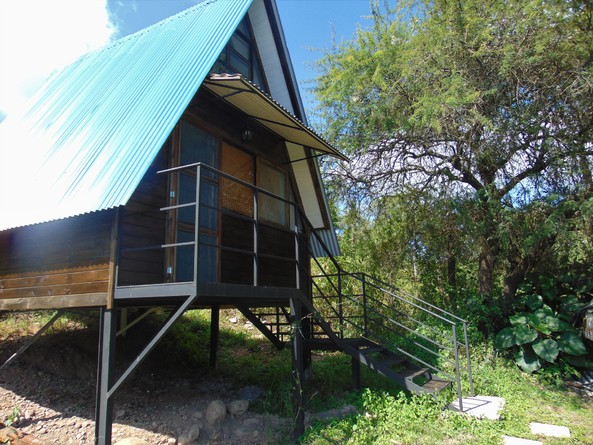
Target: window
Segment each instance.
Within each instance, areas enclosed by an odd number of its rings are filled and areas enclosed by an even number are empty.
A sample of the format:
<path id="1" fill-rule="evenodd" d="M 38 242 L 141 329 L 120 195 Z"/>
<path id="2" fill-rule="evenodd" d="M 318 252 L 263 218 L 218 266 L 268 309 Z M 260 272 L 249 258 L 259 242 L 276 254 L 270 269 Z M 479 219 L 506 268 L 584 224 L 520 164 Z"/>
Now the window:
<path id="1" fill-rule="evenodd" d="M 211 71 L 211 73 L 221 74 L 226 73 L 232 74 L 237 73 L 241 74 L 264 90 L 268 91 L 264 77 L 252 30 L 247 16 L 240 24 L 227 45 L 221 53 Z"/>
<path id="2" fill-rule="evenodd" d="M 284 199 L 288 199 L 288 181 L 286 172 L 273 166 L 273 165 L 261 159 L 258 165 L 258 173 L 257 182 L 259 187 Z M 284 201 L 265 194 L 260 194 L 259 199 L 259 216 L 260 220 L 288 227 L 289 223 L 289 205 Z"/>
<path id="3" fill-rule="evenodd" d="M 221 157 L 221 170 L 226 173 L 234 177 L 250 184 L 254 184 L 254 161 L 253 156 L 246 152 L 227 143 L 223 143 Z M 253 216 L 253 194 L 252 189 L 235 181 L 224 178 L 221 180 L 222 190 L 222 208 L 251 217 Z"/>

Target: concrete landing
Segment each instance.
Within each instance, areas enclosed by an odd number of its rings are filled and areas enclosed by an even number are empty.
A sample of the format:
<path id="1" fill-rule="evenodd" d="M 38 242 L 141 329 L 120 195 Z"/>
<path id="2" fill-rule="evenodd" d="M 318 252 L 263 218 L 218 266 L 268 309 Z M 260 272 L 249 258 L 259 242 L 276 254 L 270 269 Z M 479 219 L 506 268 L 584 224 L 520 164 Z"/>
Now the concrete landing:
<path id="1" fill-rule="evenodd" d="M 530 425 L 531 431 L 533 434 L 546 436 L 551 437 L 570 437 L 570 431 L 568 427 L 555 425 L 532 422 Z"/>
<path id="2" fill-rule="evenodd" d="M 501 411 L 504 407 L 505 402 L 504 398 L 491 396 L 474 396 L 472 397 L 467 397 L 462 399 L 462 406 L 463 410 L 460 409 L 460 406 L 458 398 L 447 407 L 454 411 L 469 415 L 478 418 L 483 418 L 493 420 L 499 420 Z"/>
<path id="3" fill-rule="evenodd" d="M 506 445 L 543 445 L 543 443 L 539 441 L 525 439 L 508 436 L 503 436 L 503 444 Z"/>

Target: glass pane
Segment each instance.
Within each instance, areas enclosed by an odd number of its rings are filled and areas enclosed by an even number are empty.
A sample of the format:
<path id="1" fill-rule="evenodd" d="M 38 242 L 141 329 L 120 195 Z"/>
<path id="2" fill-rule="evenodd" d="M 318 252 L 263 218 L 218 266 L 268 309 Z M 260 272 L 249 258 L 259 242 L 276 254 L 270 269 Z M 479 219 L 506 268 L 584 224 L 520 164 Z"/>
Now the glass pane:
<path id="1" fill-rule="evenodd" d="M 237 29 L 238 31 L 242 33 L 246 36 L 250 36 L 250 29 L 248 23 L 246 19 L 245 19 L 241 21 Z"/>
<path id="2" fill-rule="evenodd" d="M 180 165 L 186 165 L 201 162 L 216 168 L 218 167 L 218 140 L 211 135 L 197 127 L 185 121 L 181 121 L 181 142 Z"/>
<path id="3" fill-rule="evenodd" d="M 249 60 L 250 58 L 250 47 L 249 42 L 242 37 L 237 34 L 234 34 L 231 39 L 230 43 L 231 47 L 237 51 L 239 55 L 241 55 L 244 59 Z"/>
<path id="4" fill-rule="evenodd" d="M 217 276 L 218 264 L 217 252 L 218 250 L 216 244 L 217 240 L 216 237 L 202 235 L 200 236 L 199 257 L 199 282 L 203 284 L 207 283 L 218 282 Z"/>
<path id="5" fill-rule="evenodd" d="M 287 196 L 287 178 L 286 173 L 264 162 L 260 162 L 258 173 L 258 186 L 263 189 L 285 199 Z M 288 226 L 288 206 L 285 202 L 268 195 L 261 194 L 259 197 L 259 216 L 261 220 L 271 222 L 285 226 Z"/>
<path id="6" fill-rule="evenodd" d="M 221 159 L 221 167 L 222 171 L 234 177 L 244 181 L 250 184 L 254 184 L 254 162 L 253 158 L 250 154 L 228 144 L 223 143 Z M 248 187 L 230 179 L 221 179 L 222 195 L 222 207 L 229 210 L 252 217 L 253 213 L 253 191 Z"/>
<path id="7" fill-rule="evenodd" d="M 200 190 L 201 197 L 200 218 L 200 228 L 216 231 L 218 227 L 218 185 L 207 180 L 203 180 Z"/>
<path id="8" fill-rule="evenodd" d="M 184 246 L 176 248 L 175 281 L 179 282 L 186 281 L 193 281 L 194 277 L 193 275 L 194 265 L 193 261 L 194 253 L 194 246 Z M 194 237 L 194 233 L 192 232 L 179 230 L 177 233 L 177 242 L 182 242 L 193 241 Z"/>
<path id="9" fill-rule="evenodd" d="M 248 79 L 251 80 L 250 70 L 250 66 L 249 61 L 243 58 L 237 53 L 231 49 L 230 52 L 230 62 L 231 70 L 241 74 Z"/>

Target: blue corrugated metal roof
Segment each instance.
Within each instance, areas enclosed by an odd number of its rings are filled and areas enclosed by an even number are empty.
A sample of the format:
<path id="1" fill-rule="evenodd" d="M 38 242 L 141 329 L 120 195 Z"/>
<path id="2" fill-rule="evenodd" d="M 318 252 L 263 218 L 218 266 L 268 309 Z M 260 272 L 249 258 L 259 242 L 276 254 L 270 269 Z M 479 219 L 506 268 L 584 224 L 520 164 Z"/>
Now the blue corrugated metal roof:
<path id="1" fill-rule="evenodd" d="M 0 230 L 48 221 L 115 207 L 126 203 L 248 9 L 253 0 L 210 0 L 89 54 L 53 76 L 28 102 L 26 111 L 18 116 L 9 116 L 0 126 Z"/>

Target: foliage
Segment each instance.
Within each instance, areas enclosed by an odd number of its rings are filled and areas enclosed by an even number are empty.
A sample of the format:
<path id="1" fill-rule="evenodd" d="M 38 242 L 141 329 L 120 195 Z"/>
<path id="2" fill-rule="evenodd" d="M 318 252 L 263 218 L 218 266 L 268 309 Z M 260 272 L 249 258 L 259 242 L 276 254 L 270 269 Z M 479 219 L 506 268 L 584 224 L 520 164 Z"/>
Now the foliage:
<path id="1" fill-rule="evenodd" d="M 396 443 L 411 444 L 463 444 L 468 443 L 483 445 L 501 443 L 503 435 L 519 437 L 536 440 L 529 428 L 529 422 L 540 422 L 569 426 L 571 433 L 571 443 L 593 445 L 593 427 L 590 421 L 592 408 L 587 402 L 566 391 L 563 385 L 558 387 L 548 387 L 541 383 L 534 375 L 521 373 L 516 366 L 497 354 L 488 342 L 473 344 L 475 389 L 477 394 L 485 394 L 503 397 L 506 402 L 500 421 L 479 420 L 444 410 L 445 400 L 438 400 L 425 396 L 414 396 L 367 388 L 360 395 L 356 404 L 360 413 L 343 419 L 314 424 L 311 430 L 306 433 L 301 442 L 306 445 L 357 444 L 392 444 Z M 567 443 L 559 439 L 547 438 L 545 442 L 552 444 Z"/>
<path id="2" fill-rule="evenodd" d="M 509 318 L 511 326 L 503 329 L 496 335 L 496 347 L 501 350 L 511 349 L 514 354 L 515 361 L 522 370 L 530 373 L 538 370 L 543 366 L 562 360 L 576 366 L 585 366 L 589 363 L 586 359 L 587 349 L 578 331 L 569 322 L 572 316 L 579 307 L 579 300 L 578 295 L 564 296 L 558 305 L 558 284 L 550 281 L 550 277 L 540 277 L 540 285 L 547 300 L 559 308 L 555 312 L 550 305 L 546 304 L 542 295 L 529 293 L 522 298 L 528 310 L 516 313 Z M 529 290 L 533 290 L 533 286 L 525 286 Z"/>
<path id="3" fill-rule="evenodd" d="M 593 192 L 591 169 L 593 130 L 593 3 L 585 1 L 449 1 L 399 2 L 393 10 L 374 3 L 372 28 L 358 31 L 355 39 L 336 46 L 322 58 L 316 90 L 327 126 L 326 135 L 336 145 L 346 150 L 353 159 L 351 164 L 326 163 L 327 176 L 340 203 L 335 206 L 356 224 L 359 216 L 347 214 L 361 204 L 364 208 L 379 197 L 401 197 L 403 202 L 412 194 L 462 202 L 453 209 L 468 209 L 470 225 L 453 225 L 443 217 L 439 231 L 451 226 L 453 237 L 469 229 L 467 244 L 474 252 L 456 260 L 466 267 L 473 261 L 478 290 L 487 305 L 499 305 L 508 314 L 517 288 L 527 273 L 537 268 L 550 254 L 564 255 L 582 265 L 593 249 L 589 219 L 581 219 Z M 402 230 L 415 215 L 415 207 L 402 216 L 396 235 L 407 233 L 407 242 L 383 232 L 384 244 L 399 243 L 395 264 L 410 260 L 410 253 L 423 252 L 434 262 L 439 256 L 416 246 L 418 232 Z M 574 248 L 564 248 L 560 240 L 579 239 Z M 376 235 L 365 227 L 360 243 Z M 416 222 L 429 222 L 420 214 Z M 441 257 L 447 248 L 439 246 Z M 423 270 L 431 270 L 428 261 Z"/>

